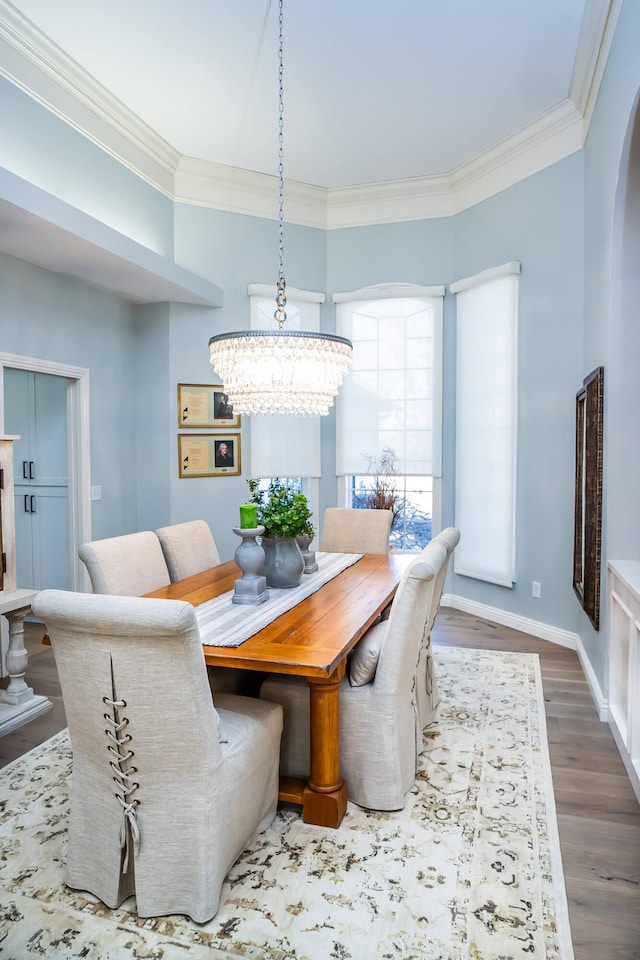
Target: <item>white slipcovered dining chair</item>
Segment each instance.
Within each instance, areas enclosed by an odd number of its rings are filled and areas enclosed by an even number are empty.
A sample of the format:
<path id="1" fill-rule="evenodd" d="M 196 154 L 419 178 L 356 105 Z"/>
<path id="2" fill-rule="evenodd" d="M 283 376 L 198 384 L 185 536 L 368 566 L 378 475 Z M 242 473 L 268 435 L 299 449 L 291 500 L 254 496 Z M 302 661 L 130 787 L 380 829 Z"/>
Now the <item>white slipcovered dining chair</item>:
<path id="1" fill-rule="evenodd" d="M 436 673 L 434 667 L 431 639 L 432 630 L 439 608 L 450 558 L 460 538 L 460 531 L 454 527 L 447 527 L 431 541 L 443 544 L 447 552 L 446 560 L 439 570 L 434 588 L 433 601 L 429 619 L 425 633 L 426 642 L 422 644 L 418 669 L 416 686 L 419 722 L 422 730 L 433 721 L 435 712 L 439 699 Z"/>
<path id="2" fill-rule="evenodd" d="M 328 508 L 324 511 L 320 548 L 321 552 L 368 553 L 389 553 L 389 539 L 393 515 L 391 510 L 379 509 Z"/>
<path id="3" fill-rule="evenodd" d="M 201 924 L 215 915 L 226 873 L 254 835 L 267 827 L 275 817 L 278 788 L 278 759 L 282 720 L 281 707 L 260 700 L 224 694 L 212 701 L 194 609 L 188 602 L 111 596 L 45 590 L 36 595 L 31 609 L 47 625 L 60 679 L 73 755 L 66 878 L 69 887 L 89 891 L 113 909 L 134 893 L 139 917 L 185 914 Z"/>
<path id="4" fill-rule="evenodd" d="M 124 596 L 140 596 L 166 586 L 171 582 L 169 573 L 158 537 L 152 530 L 134 533 L 82 544 L 78 552 L 88 571 L 94 593 Z"/>
<path id="5" fill-rule="evenodd" d="M 411 563 L 403 575 L 392 603 L 389 618 L 373 625 L 356 645 L 340 688 L 340 728 L 341 774 L 347 781 L 349 799 L 364 807 L 382 810 L 401 809 L 404 797 L 415 781 L 418 754 L 423 749 L 422 722 L 419 712 L 417 689 L 423 649 L 429 642 L 429 634 L 439 599 L 436 595 L 440 574 L 448 559 L 445 543 L 431 542 Z M 309 693 L 307 684 L 295 677 L 271 675 L 261 686 L 261 696 L 284 707 L 284 722 L 281 749 L 281 775 L 304 776 L 309 773 Z"/>
<path id="6" fill-rule="evenodd" d="M 220 563 L 219 553 L 209 526 L 205 520 L 194 520 L 168 526 L 156 530 L 172 583 L 201 572 L 215 566 Z M 209 681 L 214 694 L 225 693 L 235 693 L 257 696 L 262 675 L 238 669 L 226 667 L 208 667 Z"/>
<path id="7" fill-rule="evenodd" d="M 201 519 L 170 525 L 156 530 L 170 575 L 171 581 L 175 582 L 220 564 L 220 557 L 210 528 L 206 521 Z"/>

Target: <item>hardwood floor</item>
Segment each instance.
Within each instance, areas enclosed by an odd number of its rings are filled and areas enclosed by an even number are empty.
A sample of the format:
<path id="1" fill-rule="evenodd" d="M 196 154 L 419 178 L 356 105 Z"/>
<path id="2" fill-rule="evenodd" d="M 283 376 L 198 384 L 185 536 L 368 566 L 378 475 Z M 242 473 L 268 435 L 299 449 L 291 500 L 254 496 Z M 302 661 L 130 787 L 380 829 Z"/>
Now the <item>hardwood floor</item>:
<path id="1" fill-rule="evenodd" d="M 608 725 L 600 722 L 576 652 L 445 607 L 439 611 L 433 638 L 435 644 L 539 653 L 542 674 L 553 782 L 575 960 L 640 960 L 640 809 Z"/>
<path id="2" fill-rule="evenodd" d="M 441 608 L 434 631 L 434 644 L 538 653 L 540 658 L 555 798 L 574 948 L 575 960 L 640 960 L 640 809 L 608 726 L 599 720 L 576 653 L 569 650 L 449 608 Z M 54 708 L 40 718 L 0 740 L 0 765 L 6 764 L 54 734 L 65 725 L 64 711 L 51 649 L 41 645 L 41 631 L 28 624 L 29 668 L 27 678 L 36 692 L 50 697 Z"/>

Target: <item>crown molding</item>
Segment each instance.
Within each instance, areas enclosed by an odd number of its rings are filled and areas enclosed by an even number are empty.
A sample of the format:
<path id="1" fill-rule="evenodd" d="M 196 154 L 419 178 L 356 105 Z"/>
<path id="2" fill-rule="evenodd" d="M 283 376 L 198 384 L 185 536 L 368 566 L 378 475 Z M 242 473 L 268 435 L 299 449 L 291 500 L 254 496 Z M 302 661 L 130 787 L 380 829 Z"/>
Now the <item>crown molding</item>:
<path id="1" fill-rule="evenodd" d="M 176 201 L 269 219 L 278 220 L 278 177 L 258 173 L 198 159 L 184 157 L 179 160 L 174 179 L 174 197 Z M 288 223 L 327 229 L 327 189 L 293 181 L 286 181 L 286 219 Z"/>
<path id="2" fill-rule="evenodd" d="M 494 195 L 582 148 L 583 144 L 582 118 L 572 103 L 566 100 L 506 140 L 458 167 L 447 175 L 329 190 L 328 207 L 328 229 L 445 217 L 458 213 Z"/>
<path id="3" fill-rule="evenodd" d="M 453 216 L 521 181 L 582 148 L 619 15 L 621 0 L 587 0 L 569 97 L 511 137 L 444 175 L 329 189 L 293 181 L 286 181 L 286 221 L 326 230 Z M 176 201 L 269 219 L 278 220 L 276 177 L 182 156 L 111 94 L 5 0 L 0 0 L 0 73 L 161 192 Z"/>
<path id="4" fill-rule="evenodd" d="M 586 137 L 621 9 L 621 0 L 587 0 L 575 61 L 569 98 L 575 103 L 584 120 L 584 139 Z"/>
<path id="5" fill-rule="evenodd" d="M 328 191 L 327 228 L 331 229 L 446 217 L 456 212 L 449 175 L 427 177 L 360 185 L 351 187 L 333 188 Z"/>
<path id="6" fill-rule="evenodd" d="M 505 141 L 445 175 L 327 189 L 290 181 L 286 182 L 286 221 L 328 230 L 452 216 L 583 148 L 583 118 L 570 101 L 566 100 Z M 175 177 L 175 197 L 177 201 L 277 220 L 277 178 L 191 158 L 181 158 Z"/>
<path id="7" fill-rule="evenodd" d="M 180 154 L 53 42 L 6 0 L 0 0 L 0 73 L 51 112 L 167 196 L 173 196 L 173 176 Z"/>
<path id="8" fill-rule="evenodd" d="M 507 140 L 493 147 L 446 175 L 327 189 L 291 181 L 286 181 L 286 218 L 288 222 L 329 230 L 446 217 L 456 214 L 494 195 L 575 152 L 583 147 L 583 121 L 573 102 L 566 100 Z M 181 158 L 175 175 L 175 199 L 182 202 L 277 220 L 277 178 L 191 158 Z"/>
<path id="9" fill-rule="evenodd" d="M 567 99 L 503 142 L 493 147 L 452 171 L 450 179 L 456 214 L 535 174 L 581 149 L 584 145 L 583 119 L 573 103 Z"/>

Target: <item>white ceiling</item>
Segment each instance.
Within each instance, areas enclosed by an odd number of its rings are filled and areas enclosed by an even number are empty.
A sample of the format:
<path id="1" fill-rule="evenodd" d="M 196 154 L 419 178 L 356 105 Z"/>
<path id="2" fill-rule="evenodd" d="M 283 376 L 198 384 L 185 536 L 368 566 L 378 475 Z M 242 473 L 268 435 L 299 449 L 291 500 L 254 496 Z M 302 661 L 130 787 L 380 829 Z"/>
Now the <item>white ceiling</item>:
<path id="1" fill-rule="evenodd" d="M 284 130 L 285 178 L 321 187 L 332 188 L 427 177 L 450 172 L 506 140 L 569 99 L 576 100 L 577 85 L 588 80 L 585 67 L 606 0 L 392 0 L 284 0 Z M 277 52 L 278 0 L 13 0 L 13 6 L 181 155 L 272 175 L 277 173 Z"/>

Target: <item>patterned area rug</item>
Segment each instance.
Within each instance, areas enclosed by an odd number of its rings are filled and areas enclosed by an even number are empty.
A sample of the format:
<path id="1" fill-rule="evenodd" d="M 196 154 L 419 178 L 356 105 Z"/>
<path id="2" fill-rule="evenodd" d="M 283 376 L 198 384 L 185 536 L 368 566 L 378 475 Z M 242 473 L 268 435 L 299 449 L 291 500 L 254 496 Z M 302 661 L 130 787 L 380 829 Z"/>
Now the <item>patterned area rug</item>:
<path id="1" fill-rule="evenodd" d="M 133 897 L 117 910 L 109 910 L 89 895 L 68 889 L 64 884 L 65 828 L 68 807 L 66 780 L 72 760 L 65 731 L 2 770 L 0 957 L 15 960 L 88 958 L 92 960 L 230 960 L 237 957 L 253 960 L 439 960 L 573 960 L 554 806 L 538 659 L 536 655 L 436 648 L 435 657 L 441 700 L 437 722 L 427 729 L 417 782 L 400 813 L 364 811 L 351 803 L 339 831 L 305 825 L 292 809 L 281 810 L 271 828 L 256 839 L 235 864 L 226 881 L 218 915 L 202 927 L 180 916 L 138 921 Z"/>

